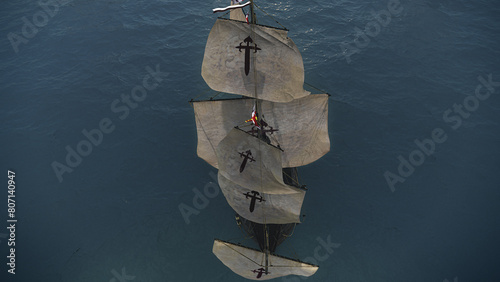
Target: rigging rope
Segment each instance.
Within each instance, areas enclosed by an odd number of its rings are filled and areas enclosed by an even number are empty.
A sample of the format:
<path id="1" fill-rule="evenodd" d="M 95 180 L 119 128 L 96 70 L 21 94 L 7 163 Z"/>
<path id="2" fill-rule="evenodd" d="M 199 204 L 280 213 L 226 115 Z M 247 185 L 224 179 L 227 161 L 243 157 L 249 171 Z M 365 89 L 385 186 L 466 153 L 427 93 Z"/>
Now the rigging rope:
<path id="1" fill-rule="evenodd" d="M 298 174 L 295 175 L 297 175 L 297 179 L 296 177 L 295 179 L 284 171 L 282 173 L 294 182 L 299 186 L 300 186 L 300 183 L 298 181 Z"/>
<path id="2" fill-rule="evenodd" d="M 304 82 L 304 84 L 320 92 L 320 93 L 324 93 L 328 94 L 327 92 L 316 87 L 306 82 Z"/>
<path id="3" fill-rule="evenodd" d="M 255 8 L 256 7 L 272 19 L 282 27 L 284 28 L 282 29 L 289 30 L 285 27 L 275 19 L 273 18 L 275 17 L 273 17 L 258 6 L 254 3 Z"/>
<path id="4" fill-rule="evenodd" d="M 239 254 L 244 257 L 256 264 L 262 266 L 262 263 L 260 264 L 257 262 L 248 257 L 237 250 L 235 249 L 231 246 L 224 242 L 223 242 L 225 246 L 231 249 Z"/>
<path id="5" fill-rule="evenodd" d="M 213 90 L 209 88 L 210 89 L 208 89 L 195 97 L 196 98 L 192 98 L 190 102 L 193 101 L 197 100 L 198 98 L 199 97 L 206 94 L 211 91 Z"/>

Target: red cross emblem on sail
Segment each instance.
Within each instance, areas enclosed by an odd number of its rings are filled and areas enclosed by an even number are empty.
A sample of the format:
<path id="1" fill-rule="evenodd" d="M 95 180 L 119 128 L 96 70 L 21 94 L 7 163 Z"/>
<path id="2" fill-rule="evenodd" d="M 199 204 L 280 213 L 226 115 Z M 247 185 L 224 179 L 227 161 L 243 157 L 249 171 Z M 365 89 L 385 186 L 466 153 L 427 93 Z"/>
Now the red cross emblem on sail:
<path id="1" fill-rule="evenodd" d="M 240 45 L 235 47 L 235 48 L 239 49 L 240 52 L 242 52 L 242 49 L 245 49 L 245 73 L 248 77 L 250 66 L 250 50 L 254 50 L 254 54 L 255 53 L 259 50 L 261 50 L 261 48 L 257 47 L 257 44 L 253 44 L 256 46 L 250 46 L 250 43 L 253 43 L 253 41 L 251 37 L 249 36 L 243 40 L 245 41 L 240 43 Z M 246 46 L 245 46 L 241 44 L 246 43 Z"/>
<path id="2" fill-rule="evenodd" d="M 261 278 L 262 276 L 262 274 L 269 274 L 271 273 L 264 270 L 266 269 L 262 268 L 258 268 L 260 269 L 252 270 L 253 273 L 257 273 L 257 277 L 255 278 Z"/>

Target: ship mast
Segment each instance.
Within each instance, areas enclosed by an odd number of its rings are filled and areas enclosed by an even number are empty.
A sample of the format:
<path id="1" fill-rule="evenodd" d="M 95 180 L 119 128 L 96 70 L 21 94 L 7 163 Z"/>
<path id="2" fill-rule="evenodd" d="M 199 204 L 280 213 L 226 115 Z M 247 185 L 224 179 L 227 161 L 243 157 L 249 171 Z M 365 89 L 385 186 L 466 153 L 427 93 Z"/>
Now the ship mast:
<path id="1" fill-rule="evenodd" d="M 262 119 L 262 115 L 261 117 L 260 112 L 261 101 L 257 96 L 257 84 L 255 68 L 254 66 L 255 91 L 254 96 L 255 94 L 255 108 L 257 113 L 259 114 L 258 119 Z M 250 21 L 252 33 L 253 36 L 253 33 L 254 25 L 257 24 L 257 18 L 254 11 L 254 1 L 250 0 Z M 262 129 L 258 129 L 258 131 L 257 135 L 259 139 L 262 139 Z M 253 57 L 253 61 L 252 65 L 255 66 L 255 53 Z"/>
<path id="2" fill-rule="evenodd" d="M 269 255 L 270 251 L 269 242 L 269 233 L 267 224 L 264 224 L 265 240 L 265 273 L 268 274 L 269 264 Z M 257 22 L 257 19 L 254 10 L 254 1 L 250 0 L 250 23 L 253 31 L 254 26 Z M 255 83 L 256 111 L 259 115 L 260 113 L 260 106 L 261 102 L 259 98 L 258 100 L 257 93 L 257 88 L 256 90 L 257 85 Z M 258 138 L 262 140 L 262 128 L 258 130 Z M 261 115 L 257 118 L 262 119 Z M 255 74 L 255 67 L 254 69 L 254 76 Z"/>
<path id="3" fill-rule="evenodd" d="M 268 226 L 266 224 L 264 225 L 265 233 L 266 246 L 265 251 L 265 273 L 268 274 L 269 260 L 269 237 Z"/>
<path id="4" fill-rule="evenodd" d="M 264 234 L 266 242 L 265 249 L 265 257 L 266 263 L 264 269 L 266 275 L 269 271 L 269 229 L 267 225 L 268 224 L 264 224 Z M 252 32 L 253 34 L 253 29 L 255 24 L 257 24 L 257 16 L 255 15 L 254 6 L 253 0 L 250 0 L 250 23 L 252 27 Z M 260 111 L 260 107 L 261 101 L 257 96 L 257 82 L 255 85 L 255 108 L 257 112 L 259 115 L 258 119 L 262 120 L 262 116 Z M 262 139 L 262 131 L 263 127 L 257 130 L 257 135 L 259 139 Z M 255 74 L 255 67 L 254 69 L 254 76 Z"/>
<path id="5" fill-rule="evenodd" d="M 254 11 L 254 5 L 253 0 L 250 0 L 250 12 L 251 16 L 250 16 L 251 18 L 250 23 L 252 24 L 256 24 L 256 17 Z"/>

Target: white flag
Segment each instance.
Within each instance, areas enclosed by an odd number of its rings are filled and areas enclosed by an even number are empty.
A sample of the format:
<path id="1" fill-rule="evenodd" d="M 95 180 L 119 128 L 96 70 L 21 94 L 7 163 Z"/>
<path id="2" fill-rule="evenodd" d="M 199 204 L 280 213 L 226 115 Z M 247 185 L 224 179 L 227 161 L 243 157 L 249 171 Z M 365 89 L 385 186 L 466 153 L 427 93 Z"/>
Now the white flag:
<path id="1" fill-rule="evenodd" d="M 224 8 L 217 8 L 213 9 L 214 14 L 215 13 L 218 12 L 222 12 L 233 9 L 242 8 L 250 4 L 250 2 L 246 2 L 245 4 L 235 5 L 228 6 Z M 234 0 L 236 1 L 238 0 Z M 239 1 L 238 3 L 240 3 Z"/>

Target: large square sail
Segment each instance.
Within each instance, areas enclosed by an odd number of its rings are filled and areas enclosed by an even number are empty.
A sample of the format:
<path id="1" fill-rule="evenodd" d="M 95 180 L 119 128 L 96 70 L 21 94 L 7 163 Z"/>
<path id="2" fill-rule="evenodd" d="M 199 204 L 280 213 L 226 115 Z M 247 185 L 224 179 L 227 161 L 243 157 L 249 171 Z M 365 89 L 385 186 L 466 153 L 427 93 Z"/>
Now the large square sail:
<path id="1" fill-rule="evenodd" d="M 219 160 L 219 174 L 237 184 L 246 188 L 260 193 L 273 194 L 291 194 L 296 193 L 296 188 L 285 184 L 283 180 L 281 161 L 281 150 L 271 145 L 260 139 L 245 132 L 240 129 L 234 128 L 219 144 L 217 148 L 217 156 Z"/>
<path id="2" fill-rule="evenodd" d="M 224 264 L 234 272 L 242 277 L 253 280 L 267 280 L 290 275 L 298 275 L 308 277 L 312 275 L 318 270 L 318 266 L 279 256 L 273 255 L 268 256 L 269 265 L 267 267 L 267 274 L 265 270 L 265 253 L 257 250 L 215 239 L 213 247 L 213 252 L 219 259 Z"/>
<path id="3" fill-rule="evenodd" d="M 287 35 L 287 30 L 257 25 L 249 25 L 245 22 L 223 19 L 218 19 L 211 30 L 206 46 L 202 67 L 202 76 L 210 88 L 217 91 L 246 96 L 276 102 L 287 102 L 311 94 L 303 89 L 304 77 L 304 70 L 302 58 L 298 49 L 294 43 Z"/>
<path id="4" fill-rule="evenodd" d="M 314 94 L 286 103 L 277 103 L 266 101 L 261 102 L 261 113 L 268 125 L 277 130 L 270 135 L 272 140 L 283 149 L 282 158 L 282 167 L 299 167 L 313 162 L 330 151 L 330 141 L 328 133 L 328 94 Z M 194 109 L 198 134 L 198 141 L 197 150 L 198 156 L 216 168 L 218 168 L 218 162 L 216 154 L 216 148 L 224 137 L 233 129 L 235 125 L 248 119 L 254 102 L 254 99 L 234 99 L 230 100 L 215 100 L 201 101 L 192 103 Z"/>
<path id="5" fill-rule="evenodd" d="M 298 188 L 295 188 L 295 193 L 277 194 L 267 194 L 263 188 L 264 192 L 258 192 L 237 184 L 220 174 L 218 176 L 218 183 L 228 203 L 235 211 L 238 214 L 244 218 L 260 224 L 277 224 L 300 223 L 300 214 L 306 191 Z M 290 186 L 288 188 L 294 188 Z"/>

